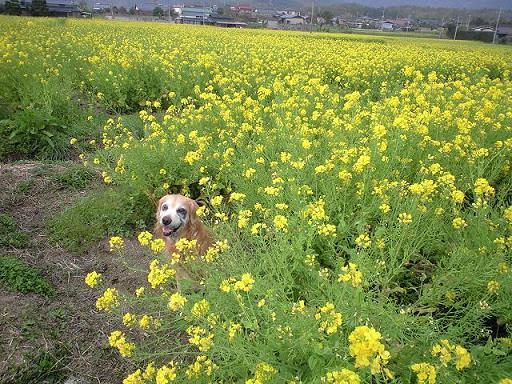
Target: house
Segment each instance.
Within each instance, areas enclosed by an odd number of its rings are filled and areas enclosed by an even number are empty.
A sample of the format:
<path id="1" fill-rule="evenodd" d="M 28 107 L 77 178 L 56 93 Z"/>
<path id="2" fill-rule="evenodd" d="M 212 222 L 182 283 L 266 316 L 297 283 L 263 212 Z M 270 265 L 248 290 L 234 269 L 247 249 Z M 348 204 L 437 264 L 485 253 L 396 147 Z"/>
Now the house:
<path id="1" fill-rule="evenodd" d="M 243 15 L 251 15 L 253 11 L 251 7 L 247 5 L 238 5 L 240 6 L 235 6 L 233 10 L 237 13 Z"/>
<path id="2" fill-rule="evenodd" d="M 227 28 L 242 28 L 247 26 L 247 23 L 235 20 L 234 18 L 220 15 L 216 14 L 212 14 L 206 21 L 206 24 L 211 25 Z"/>
<path id="3" fill-rule="evenodd" d="M 381 25 L 381 29 L 385 31 L 388 31 L 393 30 L 395 25 L 394 24 L 392 21 L 386 20 L 387 21 L 382 21 Z"/>
<path id="4" fill-rule="evenodd" d="M 472 29 L 475 32 L 494 32 L 494 27 L 488 26 L 479 26 Z"/>
<path id="5" fill-rule="evenodd" d="M 81 17 L 81 10 L 75 2 L 67 0 L 60 0 L 54 1 L 50 0 L 46 3 L 48 11 L 48 16 L 61 17 Z M 30 15 L 31 13 L 32 1 L 26 1 L 22 0 L 20 3 L 20 7 L 23 15 Z"/>
<path id="6" fill-rule="evenodd" d="M 290 25 L 296 25 L 305 24 L 306 17 L 299 15 L 281 15 L 279 21 L 281 24 Z"/>
<path id="7" fill-rule="evenodd" d="M 254 9 L 253 13 L 257 16 L 265 18 L 270 18 L 274 16 L 275 10 L 271 9 L 259 8 L 258 9 Z"/>
<path id="8" fill-rule="evenodd" d="M 176 22 L 183 24 L 206 24 L 206 22 L 212 13 L 212 9 L 207 7 L 203 8 L 197 7 L 185 7 L 181 9 L 181 14 L 176 18 Z"/>

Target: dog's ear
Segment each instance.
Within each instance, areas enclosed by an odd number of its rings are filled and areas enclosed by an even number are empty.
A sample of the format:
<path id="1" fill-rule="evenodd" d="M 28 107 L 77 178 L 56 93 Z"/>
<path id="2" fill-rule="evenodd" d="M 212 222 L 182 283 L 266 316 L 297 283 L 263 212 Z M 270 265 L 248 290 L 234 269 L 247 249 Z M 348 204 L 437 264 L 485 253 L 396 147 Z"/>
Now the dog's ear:
<path id="1" fill-rule="evenodd" d="M 189 199 L 188 202 L 188 208 L 191 224 L 196 224 L 199 219 L 196 213 L 196 212 L 199 207 L 199 206 L 198 202 L 192 199 Z"/>
<path id="2" fill-rule="evenodd" d="M 155 235 L 160 238 L 163 237 L 163 231 L 160 224 L 160 211 L 163 198 L 159 200 L 156 205 L 156 213 L 155 211 L 156 220 L 154 230 Z"/>

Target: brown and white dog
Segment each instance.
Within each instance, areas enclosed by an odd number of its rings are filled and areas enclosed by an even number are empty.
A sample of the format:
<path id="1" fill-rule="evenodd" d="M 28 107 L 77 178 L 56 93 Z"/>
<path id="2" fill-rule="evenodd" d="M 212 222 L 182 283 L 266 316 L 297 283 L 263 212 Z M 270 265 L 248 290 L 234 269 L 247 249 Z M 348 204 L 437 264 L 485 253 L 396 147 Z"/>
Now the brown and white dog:
<path id="1" fill-rule="evenodd" d="M 170 194 L 162 197 L 159 201 L 156 213 L 156 234 L 162 236 L 165 242 L 167 252 L 171 255 L 177 251 L 175 244 L 177 240 L 184 238 L 191 240 L 197 240 L 198 255 L 202 256 L 212 244 L 212 238 L 206 227 L 197 215 L 196 212 L 199 206 L 196 201 L 185 196 L 174 194 Z M 176 270 L 176 277 L 178 288 L 180 290 L 180 280 L 184 279 L 194 281 L 189 272 L 184 266 L 179 263 L 173 266 Z"/>

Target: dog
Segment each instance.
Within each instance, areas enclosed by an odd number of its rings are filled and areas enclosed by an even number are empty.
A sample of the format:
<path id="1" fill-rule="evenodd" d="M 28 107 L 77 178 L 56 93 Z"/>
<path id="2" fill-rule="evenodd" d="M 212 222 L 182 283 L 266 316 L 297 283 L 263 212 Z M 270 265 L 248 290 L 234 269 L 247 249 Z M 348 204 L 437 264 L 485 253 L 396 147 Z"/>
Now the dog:
<path id="1" fill-rule="evenodd" d="M 194 200 L 185 196 L 176 194 L 169 194 L 164 196 L 159 200 L 156 212 L 156 233 L 164 239 L 167 253 L 170 255 L 177 253 L 176 242 L 180 239 L 185 238 L 189 240 L 197 240 L 197 252 L 199 256 L 204 255 L 213 242 L 212 236 L 204 224 L 197 215 L 196 212 L 199 207 L 198 203 Z M 195 290 L 199 288 L 191 274 L 182 263 L 178 262 L 174 266 L 176 273 L 177 288 L 180 290 L 182 280 L 187 280 L 191 281 Z"/>

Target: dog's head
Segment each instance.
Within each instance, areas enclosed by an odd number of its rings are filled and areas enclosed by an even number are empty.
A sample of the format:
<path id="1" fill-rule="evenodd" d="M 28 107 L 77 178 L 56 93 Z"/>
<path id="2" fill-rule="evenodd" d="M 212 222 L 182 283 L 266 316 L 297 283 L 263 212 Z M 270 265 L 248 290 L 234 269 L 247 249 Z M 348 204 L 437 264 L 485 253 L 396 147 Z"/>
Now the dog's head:
<path id="1" fill-rule="evenodd" d="M 180 195 L 170 194 L 162 197 L 159 201 L 156 214 L 157 225 L 157 229 L 161 231 L 163 235 L 175 240 L 179 238 L 181 233 L 189 229 L 197 223 L 198 219 L 196 212 L 198 205 L 193 199 Z"/>

